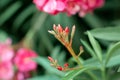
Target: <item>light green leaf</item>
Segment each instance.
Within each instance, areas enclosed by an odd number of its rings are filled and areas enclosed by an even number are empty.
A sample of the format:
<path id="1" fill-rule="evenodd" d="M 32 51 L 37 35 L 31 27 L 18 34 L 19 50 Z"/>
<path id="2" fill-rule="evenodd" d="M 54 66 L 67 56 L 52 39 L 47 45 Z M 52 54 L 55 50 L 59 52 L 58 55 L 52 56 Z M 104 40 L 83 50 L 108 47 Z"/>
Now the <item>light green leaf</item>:
<path id="1" fill-rule="evenodd" d="M 120 42 L 117 42 L 117 43 L 109 47 L 109 50 L 108 48 L 106 59 L 105 64 L 107 64 L 109 60 L 112 56 L 114 53 L 115 55 L 115 50 L 116 52 L 119 48 L 120 50 Z"/>
<path id="2" fill-rule="evenodd" d="M 9 37 L 8 36 L 4 31 L 0 30 L 0 42 L 2 42 L 7 41 L 5 40 Z"/>
<path id="3" fill-rule="evenodd" d="M 112 67 L 118 65 L 120 65 L 120 55 L 115 56 L 111 57 L 107 65 L 107 67 Z"/>
<path id="4" fill-rule="evenodd" d="M 94 29 L 90 31 L 93 36 L 99 39 L 107 40 L 112 41 L 116 41 L 120 40 L 120 26 L 116 27 L 113 27 L 101 28 Z"/>
<path id="5" fill-rule="evenodd" d="M 73 78 L 85 71 L 90 69 L 94 69 L 92 68 L 88 66 L 89 67 L 80 68 L 82 69 L 75 70 L 68 72 L 62 80 L 73 80 Z"/>
<path id="6" fill-rule="evenodd" d="M 60 80 L 60 78 L 58 76 L 54 75 L 47 75 L 43 76 L 39 76 L 27 79 L 28 80 Z"/>
<path id="7" fill-rule="evenodd" d="M 81 42 L 90 54 L 92 57 L 96 58 L 96 57 L 95 53 L 87 42 L 83 40 L 81 40 Z"/>
<path id="8" fill-rule="evenodd" d="M 101 63 L 102 59 L 102 53 L 101 48 L 99 44 L 94 38 L 89 31 L 87 31 L 88 37 L 93 48 L 96 54 L 96 55 L 100 61 Z"/>

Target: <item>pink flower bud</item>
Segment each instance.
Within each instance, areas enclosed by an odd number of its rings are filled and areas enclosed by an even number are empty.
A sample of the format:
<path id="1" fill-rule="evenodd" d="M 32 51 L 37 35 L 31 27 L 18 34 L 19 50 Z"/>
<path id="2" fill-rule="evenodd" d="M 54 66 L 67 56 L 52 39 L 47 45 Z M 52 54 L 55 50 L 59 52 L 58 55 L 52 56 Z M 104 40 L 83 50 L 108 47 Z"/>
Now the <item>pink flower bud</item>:
<path id="1" fill-rule="evenodd" d="M 59 66 L 56 68 L 60 71 L 62 71 L 64 69 L 60 66 Z"/>
<path id="2" fill-rule="evenodd" d="M 70 64 L 66 63 L 65 62 L 64 67 L 68 67 L 69 65 Z"/>
<path id="3" fill-rule="evenodd" d="M 63 31 L 63 27 L 62 29 L 61 25 L 58 25 L 57 29 L 59 33 L 62 33 Z"/>
<path id="4" fill-rule="evenodd" d="M 69 32 L 69 28 L 67 26 L 65 29 L 65 33 L 68 34 Z"/>
<path id="5" fill-rule="evenodd" d="M 54 59 L 52 57 L 48 56 L 48 59 L 50 62 L 54 62 Z"/>

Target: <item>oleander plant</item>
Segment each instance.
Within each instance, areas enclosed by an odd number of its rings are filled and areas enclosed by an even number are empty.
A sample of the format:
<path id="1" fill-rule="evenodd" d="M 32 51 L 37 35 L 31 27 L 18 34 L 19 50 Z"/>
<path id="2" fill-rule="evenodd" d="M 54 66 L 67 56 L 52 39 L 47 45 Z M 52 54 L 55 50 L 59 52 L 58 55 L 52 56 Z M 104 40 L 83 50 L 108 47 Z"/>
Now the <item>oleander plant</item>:
<path id="1" fill-rule="evenodd" d="M 120 14 L 120 0 L 0 0 L 0 80 L 120 80 Z"/>

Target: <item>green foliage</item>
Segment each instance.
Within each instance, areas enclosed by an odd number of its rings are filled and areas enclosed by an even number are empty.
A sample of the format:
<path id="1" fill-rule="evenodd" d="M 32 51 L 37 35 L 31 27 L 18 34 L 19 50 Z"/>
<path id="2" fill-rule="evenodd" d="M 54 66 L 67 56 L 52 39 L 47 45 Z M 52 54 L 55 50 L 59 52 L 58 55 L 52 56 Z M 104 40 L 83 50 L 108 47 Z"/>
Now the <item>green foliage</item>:
<path id="1" fill-rule="evenodd" d="M 0 41 L 5 41 L 8 37 L 12 38 L 13 44 L 16 44 L 24 40 L 24 44 L 36 51 L 39 55 L 38 58 L 34 59 L 38 64 L 38 70 L 36 70 L 36 72 L 35 76 L 27 80 L 81 80 L 119 80 L 119 76 L 120 68 L 119 69 L 120 61 L 120 14 L 120 4 L 119 6 L 120 0 L 106 0 L 104 7 L 100 9 L 95 10 L 93 14 L 87 14 L 85 17 L 81 18 L 77 15 L 72 16 L 68 17 L 66 14 L 62 13 L 59 14 L 54 16 L 37 10 L 35 6 L 34 4 L 33 6 L 32 0 L 0 0 Z M 83 66 L 84 67 L 73 70 L 65 72 L 58 71 L 58 70 L 50 66 L 50 64 L 46 56 L 50 56 L 58 60 L 58 62 L 62 65 L 67 62 L 69 62 L 71 68 L 74 67 L 79 67 L 75 62 L 65 47 L 58 42 L 55 38 L 48 33 L 49 32 L 47 31 L 52 29 L 53 24 L 61 24 L 64 28 L 67 26 L 71 29 L 74 24 L 76 27 L 75 37 L 74 37 L 72 46 L 75 51 L 75 53 L 79 53 L 79 47 L 81 44 L 84 48 L 84 53 L 79 58 L 81 61 Z M 119 70 L 115 70 L 114 68 L 118 69 Z M 87 34 L 87 36 L 84 35 Z M 112 5 L 115 4 L 114 6 Z M 86 32 L 85 34 L 83 33 Z M 85 76 L 90 76 L 88 77 Z"/>
<path id="2" fill-rule="evenodd" d="M 93 36 L 99 39 L 101 39 L 111 41 L 119 41 L 120 39 L 119 35 L 120 36 L 119 32 L 120 34 L 120 26 L 114 26 L 116 27 L 112 27 L 100 28 L 94 29 L 90 31 Z"/>

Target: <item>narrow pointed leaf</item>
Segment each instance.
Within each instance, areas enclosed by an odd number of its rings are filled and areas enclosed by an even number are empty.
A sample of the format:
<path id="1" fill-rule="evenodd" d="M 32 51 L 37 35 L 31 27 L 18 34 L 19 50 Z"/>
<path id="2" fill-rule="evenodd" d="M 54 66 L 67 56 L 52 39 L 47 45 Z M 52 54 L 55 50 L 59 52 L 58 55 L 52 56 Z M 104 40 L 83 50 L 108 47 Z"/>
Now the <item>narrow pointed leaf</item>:
<path id="1" fill-rule="evenodd" d="M 116 51 L 119 49 L 120 49 L 120 42 L 117 42 L 117 43 L 111 46 L 110 47 L 107 52 L 106 61 L 105 63 L 107 64 L 109 60 L 115 52 Z"/>
<path id="2" fill-rule="evenodd" d="M 75 70 L 68 72 L 62 80 L 71 80 L 78 75 L 87 70 L 92 69 L 94 68 L 89 67 L 85 67 L 77 70 Z"/>
<path id="3" fill-rule="evenodd" d="M 98 42 L 97 42 L 89 31 L 87 31 L 88 37 L 93 48 L 99 60 L 102 61 L 102 53 L 101 48 Z"/>
<path id="4" fill-rule="evenodd" d="M 96 57 L 95 53 L 87 42 L 83 40 L 81 40 L 81 42 L 90 54 L 91 56 L 95 58 Z"/>

